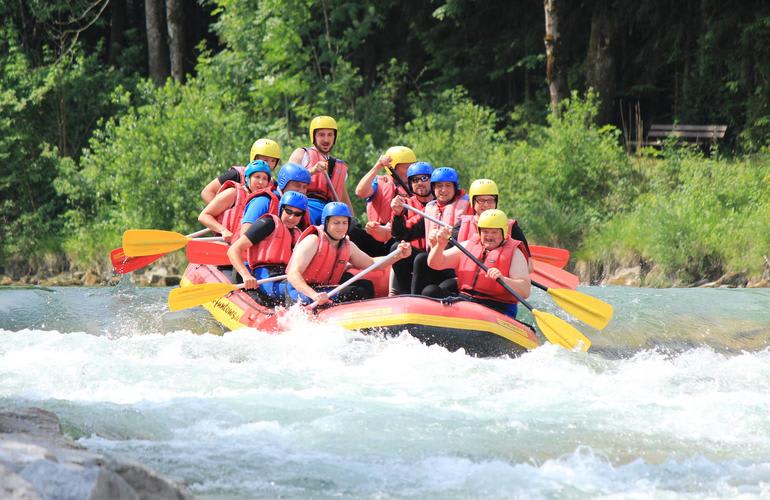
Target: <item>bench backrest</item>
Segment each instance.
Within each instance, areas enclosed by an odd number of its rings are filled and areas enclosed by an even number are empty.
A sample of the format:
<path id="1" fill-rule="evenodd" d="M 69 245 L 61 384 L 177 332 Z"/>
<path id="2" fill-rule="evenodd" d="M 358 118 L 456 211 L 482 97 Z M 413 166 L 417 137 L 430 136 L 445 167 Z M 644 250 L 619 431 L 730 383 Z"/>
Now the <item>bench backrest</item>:
<path id="1" fill-rule="evenodd" d="M 676 137 L 702 139 L 709 139 L 714 140 L 723 138 L 726 132 L 727 125 L 683 125 L 675 124 L 673 125 L 651 124 L 648 134 L 648 138 L 660 138 L 673 136 Z"/>

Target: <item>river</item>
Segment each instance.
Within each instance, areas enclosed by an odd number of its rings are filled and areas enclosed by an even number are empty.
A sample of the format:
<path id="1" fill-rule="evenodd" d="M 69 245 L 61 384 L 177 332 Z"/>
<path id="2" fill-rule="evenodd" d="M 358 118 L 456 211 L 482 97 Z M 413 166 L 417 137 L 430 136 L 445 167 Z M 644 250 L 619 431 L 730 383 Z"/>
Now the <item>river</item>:
<path id="1" fill-rule="evenodd" d="M 171 478 L 185 483 L 198 498 L 554 498 L 768 498 L 770 490 L 770 289 L 697 289 L 579 288 L 615 305 L 616 315 L 603 333 L 573 322 L 594 344 L 588 353 L 571 352 L 549 344 L 516 358 L 479 359 L 421 344 L 407 334 L 391 339 L 368 337 L 329 325 L 312 324 L 297 314 L 288 333 L 268 336 L 249 329 L 226 333 L 201 309 L 170 313 L 165 306 L 166 288 L 135 288 L 125 282 L 110 288 L 0 288 L 0 404 L 4 407 L 39 406 L 58 413 L 67 433 L 92 450 L 138 460 Z M 568 319 L 543 292 L 532 292 L 535 306 Z"/>

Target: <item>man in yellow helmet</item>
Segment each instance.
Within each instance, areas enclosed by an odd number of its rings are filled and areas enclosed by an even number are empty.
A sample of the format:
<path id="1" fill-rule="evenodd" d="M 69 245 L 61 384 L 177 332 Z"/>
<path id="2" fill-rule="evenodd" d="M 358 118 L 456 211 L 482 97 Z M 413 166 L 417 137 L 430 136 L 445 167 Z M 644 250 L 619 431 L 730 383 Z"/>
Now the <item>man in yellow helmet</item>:
<path id="1" fill-rule="evenodd" d="M 387 254 L 394 241 L 391 232 L 391 220 L 393 212 L 390 206 L 391 202 L 396 195 L 407 197 L 411 194 L 407 186 L 407 171 L 412 164 L 416 162 L 416 155 L 410 148 L 403 146 L 392 146 L 384 153 L 358 183 L 355 193 L 358 197 L 366 199 L 366 206 L 368 221 L 362 233 L 355 231 L 351 234 L 351 239 L 368 254 L 374 256 Z M 386 169 L 387 175 L 377 175 L 382 169 Z"/>
<path id="2" fill-rule="evenodd" d="M 464 241 L 470 238 L 478 232 L 477 227 L 477 222 L 480 215 L 486 210 L 498 208 L 499 194 L 499 190 L 495 181 L 488 179 L 477 179 L 471 185 L 469 191 L 470 204 L 474 212 L 472 215 L 465 215 L 461 216 L 454 226 L 453 233 L 453 237 L 458 241 Z M 508 233 L 512 239 L 520 241 L 523 243 L 522 249 L 528 257 L 531 255 L 526 238 L 516 219 L 509 219 Z M 530 272 L 532 271 L 532 262 L 528 260 Z"/>
<path id="3" fill-rule="evenodd" d="M 455 269 L 460 298 L 480 303 L 514 318 L 517 312 L 517 300 L 495 280 L 499 278 L 524 298 L 529 298 L 531 287 L 527 263 L 528 257 L 522 249 L 522 242 L 509 238 L 508 229 L 508 219 L 505 213 L 495 208 L 483 212 L 478 219 L 478 234 L 460 243 L 489 268 L 485 273 L 476 263 L 457 248 L 446 249 L 451 233 L 449 228 L 443 227 L 432 231 L 430 237 L 431 248 L 428 257 L 428 265 L 435 269 Z M 446 297 L 446 293 L 437 286 L 433 285 L 426 288 L 422 293 L 436 297 Z"/>
<path id="4" fill-rule="evenodd" d="M 309 135 L 312 146 L 307 148 L 303 147 L 295 149 L 289 158 L 289 162 L 298 164 L 306 168 L 311 173 L 311 182 L 308 187 L 307 194 L 309 201 L 309 213 L 312 224 L 319 224 L 324 206 L 330 202 L 338 201 L 346 204 L 353 214 L 353 208 L 346 187 L 348 168 L 344 161 L 331 156 L 331 152 L 336 142 L 338 131 L 338 127 L 335 119 L 329 116 L 317 116 L 311 120 L 309 128 Z"/>
<path id="5" fill-rule="evenodd" d="M 222 186 L 228 181 L 232 181 L 241 185 L 245 184 L 244 172 L 245 166 L 233 166 L 206 185 L 206 186 L 201 192 L 201 197 L 207 205 L 211 202 Z M 271 170 L 275 170 L 280 159 L 281 153 L 280 147 L 277 142 L 270 139 L 260 138 L 251 147 L 249 158 L 249 162 L 256 160 L 262 160 L 267 162 Z"/>

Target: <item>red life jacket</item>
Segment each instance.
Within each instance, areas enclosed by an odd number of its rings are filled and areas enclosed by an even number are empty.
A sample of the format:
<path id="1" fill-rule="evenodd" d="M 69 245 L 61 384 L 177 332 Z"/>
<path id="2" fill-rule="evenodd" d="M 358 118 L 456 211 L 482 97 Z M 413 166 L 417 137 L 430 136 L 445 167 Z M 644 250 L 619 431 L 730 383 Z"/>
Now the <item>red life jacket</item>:
<path id="1" fill-rule="evenodd" d="M 235 235 L 239 234 L 242 220 L 246 207 L 253 198 L 260 196 L 266 196 L 270 198 L 268 210 L 268 213 L 278 215 L 278 209 L 279 199 L 269 187 L 256 192 L 250 193 L 244 186 L 234 183 L 234 181 L 226 181 L 217 193 L 218 194 L 226 189 L 233 187 L 236 189 L 236 197 L 231 207 L 216 217 L 216 220 L 222 224 Z"/>
<path id="2" fill-rule="evenodd" d="M 302 275 L 306 282 L 310 285 L 338 285 L 349 261 L 350 253 L 350 245 L 347 236 L 342 240 L 337 248 L 332 247 L 331 240 L 325 232 L 322 226 L 310 226 L 300 236 L 299 241 L 310 235 L 314 234 L 318 236 L 319 245 L 315 254 Z"/>
<path id="3" fill-rule="evenodd" d="M 407 229 L 411 229 L 424 218 L 422 216 L 413 212 L 406 211 L 405 215 L 406 217 L 405 224 Z M 417 195 L 413 195 L 406 199 L 408 205 L 425 212 L 425 208 L 428 202 L 424 203 L 420 201 Z M 426 250 L 426 240 L 424 236 L 409 242 L 414 247 L 421 250 Z"/>
<path id="4" fill-rule="evenodd" d="M 381 175 L 377 177 L 377 190 L 372 197 L 367 203 L 367 216 L 369 221 L 375 221 L 383 225 L 391 221 L 392 215 L 392 211 L 390 204 L 393 199 L 397 194 L 405 197 L 409 196 L 399 184 L 398 186 L 390 175 Z"/>
<path id="5" fill-rule="evenodd" d="M 287 265 L 292 254 L 292 250 L 299 238 L 301 231 L 296 227 L 290 229 L 286 227 L 279 217 L 273 214 L 264 214 L 261 218 L 272 218 L 275 225 L 273 232 L 257 243 L 249 247 L 247 251 L 247 261 L 251 270 L 258 266 L 271 265 Z"/>
<path id="6" fill-rule="evenodd" d="M 425 205 L 425 213 L 447 224 L 452 228 L 462 215 L 473 214 L 469 201 L 462 196 L 466 193 L 461 189 L 452 202 L 443 206 L 439 206 L 437 200 L 433 200 Z M 431 231 L 440 227 L 437 223 L 425 218 L 425 237 L 427 242 Z"/>
<path id="7" fill-rule="evenodd" d="M 327 182 L 327 176 L 322 172 L 316 172 L 311 175 L 311 181 L 307 189 L 307 193 L 308 197 L 318 198 L 327 201 L 335 201 L 335 197 Z M 345 182 L 348 170 L 345 162 L 335 158 L 335 166 L 333 171 L 330 176 L 334 189 L 339 197 L 345 190 Z M 320 153 L 314 146 L 310 148 L 304 148 L 305 154 L 301 164 L 309 170 L 319 161 L 327 160 L 327 157 Z"/>
<path id="8" fill-rule="evenodd" d="M 456 240 L 460 242 L 468 240 L 474 236 L 478 236 L 478 229 L 477 225 L 478 221 L 478 215 L 464 215 L 459 218 L 461 224 L 458 233 Z M 508 219 L 508 235 L 511 236 L 513 227 L 516 223 L 516 219 Z M 526 250 L 522 246 L 522 250 L 526 255 Z"/>
<path id="9" fill-rule="evenodd" d="M 488 277 L 484 271 L 468 257 L 463 254 L 456 270 L 459 290 L 472 296 L 483 299 L 490 299 L 505 303 L 518 303 L 515 297 L 494 280 Z M 520 241 L 508 238 L 498 247 L 490 251 L 485 251 L 480 239 L 476 237 L 466 242 L 464 246 L 471 254 L 475 256 L 488 267 L 494 267 L 500 270 L 503 276 L 508 277 L 515 250 L 520 246 Z"/>
<path id="10" fill-rule="evenodd" d="M 246 167 L 244 166 L 232 166 L 231 169 L 234 169 L 238 172 L 239 176 L 239 180 L 236 182 L 241 185 L 245 185 L 245 173 Z"/>

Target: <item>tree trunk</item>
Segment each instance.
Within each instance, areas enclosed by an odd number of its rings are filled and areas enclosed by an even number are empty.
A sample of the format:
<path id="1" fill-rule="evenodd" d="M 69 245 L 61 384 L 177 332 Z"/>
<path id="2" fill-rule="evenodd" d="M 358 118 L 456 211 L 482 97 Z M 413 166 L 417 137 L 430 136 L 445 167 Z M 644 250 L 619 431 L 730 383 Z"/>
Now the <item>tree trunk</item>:
<path id="1" fill-rule="evenodd" d="M 559 102 L 568 96 L 568 90 L 566 78 L 566 67 L 562 57 L 562 46 L 559 28 L 559 13 L 561 6 L 560 0 L 544 0 L 545 20 L 545 41 L 547 61 L 546 68 L 546 74 L 550 97 L 552 112 L 558 117 L 560 113 Z"/>
<path id="2" fill-rule="evenodd" d="M 145 0 L 145 12 L 147 36 L 148 52 L 149 73 L 157 85 L 162 85 L 170 74 L 168 54 L 164 33 L 165 22 L 164 15 L 163 0 Z"/>
<path id="3" fill-rule="evenodd" d="M 616 79 L 616 69 L 615 48 L 617 32 L 617 26 L 609 0 L 603 0 L 596 3 L 592 15 L 590 36 L 586 61 L 586 79 L 587 87 L 592 88 L 596 91 L 600 100 L 598 112 L 596 119 L 598 125 L 612 122 L 614 106 L 614 98 Z"/>
<path id="4" fill-rule="evenodd" d="M 117 59 L 123 48 L 125 41 L 124 33 L 126 28 L 127 20 L 127 13 L 126 0 L 110 0 L 111 4 L 111 16 L 110 39 L 108 54 L 108 63 L 111 65 L 116 65 Z"/>
<path id="5" fill-rule="evenodd" d="M 183 0 L 166 0 L 166 12 L 170 59 L 170 64 L 171 74 L 176 81 L 183 82 L 184 78 L 184 50 L 185 46 L 184 27 L 184 13 Z"/>

